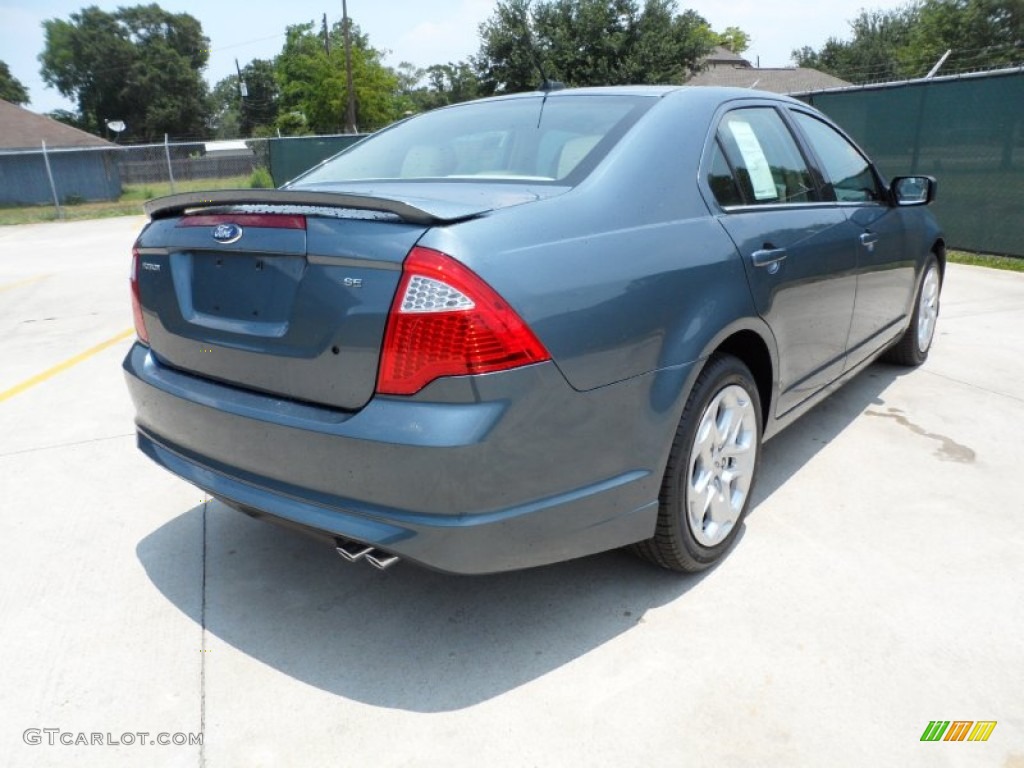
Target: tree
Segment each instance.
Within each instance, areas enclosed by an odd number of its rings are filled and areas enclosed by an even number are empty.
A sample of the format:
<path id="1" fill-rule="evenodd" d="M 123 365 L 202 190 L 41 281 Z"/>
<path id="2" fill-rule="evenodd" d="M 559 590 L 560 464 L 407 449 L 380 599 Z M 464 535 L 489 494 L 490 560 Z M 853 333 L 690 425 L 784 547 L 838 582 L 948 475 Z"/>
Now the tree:
<path id="1" fill-rule="evenodd" d="M 533 24 L 530 12 L 530 0 L 504 0 L 499 2 L 492 16 L 479 26 L 480 48 L 475 60 L 476 68 L 481 78 L 481 89 L 484 94 L 532 90 L 541 81 L 536 63 L 541 51 L 533 31 Z"/>
<path id="2" fill-rule="evenodd" d="M 480 26 L 481 47 L 474 62 L 481 78 L 483 93 L 531 90 L 539 84 L 541 67 L 547 77 L 575 86 L 639 83 L 679 83 L 699 68 L 699 62 L 719 40 L 706 21 L 694 11 L 678 12 L 675 0 L 645 0 L 642 6 L 635 0 L 537 0 L 501 0 L 491 18 Z M 745 43 L 747 36 L 737 29 L 735 34 Z"/>
<path id="3" fill-rule="evenodd" d="M 84 131 L 85 129 L 80 121 L 77 113 L 62 109 L 59 109 L 46 113 L 46 116 L 57 121 L 71 126 Z"/>
<path id="4" fill-rule="evenodd" d="M 23 84 L 15 77 L 11 73 L 8 66 L 4 61 L 0 60 L 0 98 L 11 103 L 18 105 L 22 105 L 27 104 L 30 100 L 27 90 Z"/>
<path id="5" fill-rule="evenodd" d="M 741 53 L 748 49 L 750 44 L 750 36 L 741 29 L 734 26 L 729 26 L 723 32 L 716 35 L 717 39 L 716 44 L 725 47 L 734 53 Z"/>
<path id="6" fill-rule="evenodd" d="M 201 74 L 208 60 L 209 44 L 198 20 L 188 14 L 172 14 L 152 4 L 143 6 L 122 7 L 111 14 L 91 6 L 71 15 L 69 20 L 51 19 L 44 22 L 45 46 L 40 58 L 42 79 L 65 96 L 77 102 L 80 122 L 93 132 L 102 133 L 107 119 L 123 120 L 128 126 L 126 136 L 146 140 L 160 139 L 166 133 L 178 136 L 206 136 L 209 111 L 207 88 Z"/>
<path id="7" fill-rule="evenodd" d="M 273 61 L 256 59 L 241 68 L 242 81 L 245 85 L 244 91 L 236 73 L 219 80 L 210 93 L 210 129 L 217 138 L 231 138 L 273 135 L 279 112 L 280 90 L 276 80 Z"/>
<path id="8" fill-rule="evenodd" d="M 402 61 L 393 71 L 397 80 L 397 88 L 403 103 L 404 111 L 418 111 L 423 108 L 422 103 L 426 99 L 427 88 L 421 84 L 426 74 L 426 70 L 422 69 L 407 61 Z"/>
<path id="9" fill-rule="evenodd" d="M 216 83 L 211 91 L 209 99 L 209 130 L 216 139 L 233 139 L 242 135 L 241 126 L 242 120 L 241 113 L 239 80 L 237 74 L 232 74 L 222 79 Z"/>
<path id="10" fill-rule="evenodd" d="M 942 72 L 963 72 L 1018 65 L 1024 61 L 1024 0 L 928 0 L 920 6 L 917 20 L 908 37 L 907 45 L 900 50 L 899 56 L 902 67 L 910 76 L 920 76 L 926 73 L 948 49 L 952 51 L 943 67 Z"/>
<path id="11" fill-rule="evenodd" d="M 275 77 L 275 69 L 272 61 L 261 59 L 255 59 L 241 69 L 245 91 L 241 99 L 240 120 L 241 135 L 248 137 L 253 135 L 260 127 L 267 128 L 275 124 L 279 110 L 280 90 Z"/>
<path id="12" fill-rule="evenodd" d="M 461 61 L 456 63 L 436 64 L 426 68 L 426 74 L 428 85 L 428 92 L 434 96 L 436 102 L 435 107 L 467 101 L 478 97 L 480 88 L 477 74 L 470 62 Z"/>
<path id="13" fill-rule="evenodd" d="M 422 70 L 407 62 L 403 62 L 396 68 L 399 84 L 399 89 L 403 99 L 406 112 L 421 112 L 473 99 L 479 95 L 479 84 L 476 71 L 469 62 L 461 61 L 456 63 L 434 64 Z"/>
<path id="14" fill-rule="evenodd" d="M 326 39 L 313 23 L 289 26 L 283 50 L 276 58 L 274 64 L 276 79 L 280 89 L 278 125 L 282 132 L 334 133 L 339 131 L 344 122 L 347 96 L 342 22 L 332 25 Z M 384 54 L 370 46 L 369 38 L 352 24 L 351 38 L 353 81 L 357 110 L 357 124 L 362 131 L 375 130 L 401 117 L 408 102 L 401 97 L 398 74 L 382 63 Z"/>
<path id="15" fill-rule="evenodd" d="M 887 11 L 863 11 L 850 23 L 852 38 L 846 41 L 831 38 L 818 50 L 806 46 L 791 53 L 797 65 L 816 68 L 855 83 L 864 83 L 923 77 L 948 49 L 952 53 L 943 67 L 942 72 L 966 72 L 1020 64 L 1024 56 L 1024 2 L 1020 0 L 924 0 L 898 9 Z"/>
<path id="16" fill-rule="evenodd" d="M 916 22 L 917 10 L 914 5 L 899 9 L 880 11 L 863 11 L 849 23 L 852 33 L 852 39 L 846 42 L 831 37 L 818 52 L 808 46 L 792 52 L 792 57 L 798 66 L 814 68 L 853 83 L 867 83 L 898 79 L 905 75 L 899 59 L 899 52 L 907 45 L 911 30 Z"/>

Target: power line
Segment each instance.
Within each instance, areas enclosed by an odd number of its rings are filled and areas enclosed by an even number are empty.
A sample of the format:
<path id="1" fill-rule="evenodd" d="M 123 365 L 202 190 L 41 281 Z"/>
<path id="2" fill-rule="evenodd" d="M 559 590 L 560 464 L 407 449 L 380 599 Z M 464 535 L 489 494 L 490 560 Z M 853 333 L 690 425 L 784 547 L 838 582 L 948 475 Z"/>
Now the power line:
<path id="1" fill-rule="evenodd" d="M 210 53 L 217 51 L 219 52 L 249 45 L 256 43 L 279 38 L 286 37 L 287 33 L 280 33 L 278 34 L 250 40 L 209 49 Z"/>

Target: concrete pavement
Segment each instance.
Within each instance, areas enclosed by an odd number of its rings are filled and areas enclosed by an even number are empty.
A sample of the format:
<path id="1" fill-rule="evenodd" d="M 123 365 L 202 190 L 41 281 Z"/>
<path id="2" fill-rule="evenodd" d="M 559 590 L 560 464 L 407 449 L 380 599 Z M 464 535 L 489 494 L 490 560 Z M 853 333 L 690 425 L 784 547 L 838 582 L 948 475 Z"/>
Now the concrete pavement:
<path id="1" fill-rule="evenodd" d="M 0 765 L 207 765 L 556 766 L 691 765 L 724 766 L 1024 766 L 1024 447 L 1024 275 L 951 265 L 935 345 L 930 362 L 915 372 L 878 364 L 767 446 L 755 504 L 736 549 L 719 568 L 695 578 L 666 574 L 619 552 L 521 573 L 475 578 L 444 576 L 403 564 L 386 573 L 344 563 L 327 547 L 228 510 L 150 463 L 134 448 L 132 413 L 119 366 L 131 340 L 115 341 L 131 324 L 127 282 L 131 244 L 142 218 L 0 228 L 0 563 Z M 919 742 L 926 725 L 933 720 L 997 720 L 988 742 Z M 109 744 L 137 732 L 203 735 L 203 745 Z M 2 394 L 108 341 L 112 344 L 4 398 Z M 101 734 L 103 743 L 62 745 L 61 734 Z M 25 730 L 40 729 L 39 744 L 26 743 Z"/>

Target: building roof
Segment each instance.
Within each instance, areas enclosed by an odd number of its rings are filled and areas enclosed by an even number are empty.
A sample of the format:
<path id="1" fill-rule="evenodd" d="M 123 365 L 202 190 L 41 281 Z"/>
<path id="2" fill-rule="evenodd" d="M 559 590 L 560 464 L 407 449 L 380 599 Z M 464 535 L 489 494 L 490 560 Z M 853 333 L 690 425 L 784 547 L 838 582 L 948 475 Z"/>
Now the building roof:
<path id="1" fill-rule="evenodd" d="M 686 82 L 686 85 L 701 86 L 725 86 L 751 88 L 777 93 L 799 93 L 848 86 L 852 83 L 814 69 L 801 67 L 777 68 L 725 67 L 719 66 L 699 72 Z"/>
<path id="2" fill-rule="evenodd" d="M 752 67 L 751 63 L 743 57 L 733 52 L 724 46 L 719 45 L 713 47 L 710 53 L 701 60 L 701 64 L 707 67 L 729 66 L 734 67 Z"/>
<path id="3" fill-rule="evenodd" d="M 110 142 L 86 132 L 0 99 L 0 149 L 39 149 L 42 141 L 46 142 L 47 148 L 72 147 L 115 146 Z"/>

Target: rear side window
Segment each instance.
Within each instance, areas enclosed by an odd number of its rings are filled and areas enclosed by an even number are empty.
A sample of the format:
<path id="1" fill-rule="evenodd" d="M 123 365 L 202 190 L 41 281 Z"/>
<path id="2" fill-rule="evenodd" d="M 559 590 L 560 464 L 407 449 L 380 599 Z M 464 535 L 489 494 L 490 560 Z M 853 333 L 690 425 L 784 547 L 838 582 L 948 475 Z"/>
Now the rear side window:
<path id="1" fill-rule="evenodd" d="M 585 175 L 656 100 L 648 96 L 563 96 L 553 95 L 471 103 L 430 112 L 391 127 L 358 144 L 298 179 L 296 186 L 355 180 L 422 180 L 527 181 L 537 183 L 571 183 Z"/>
<path id="2" fill-rule="evenodd" d="M 711 161 L 707 178 L 708 184 L 719 204 L 724 207 L 742 205 L 744 201 L 732 171 L 725 157 L 720 144 L 716 141 L 712 150 Z"/>
<path id="3" fill-rule="evenodd" d="M 818 157 L 839 202 L 869 202 L 881 200 L 881 195 L 877 179 L 869 163 L 849 141 L 825 122 L 802 112 L 793 112 L 794 117 Z"/>
<path id="4" fill-rule="evenodd" d="M 813 202 L 818 200 L 816 188 L 807 165 L 792 135 L 777 112 L 770 108 L 745 108 L 728 113 L 723 119 L 718 131 L 718 140 L 731 167 L 746 204 L 753 205 L 771 205 Z M 720 198 L 719 202 L 724 205 L 728 204 Z"/>

